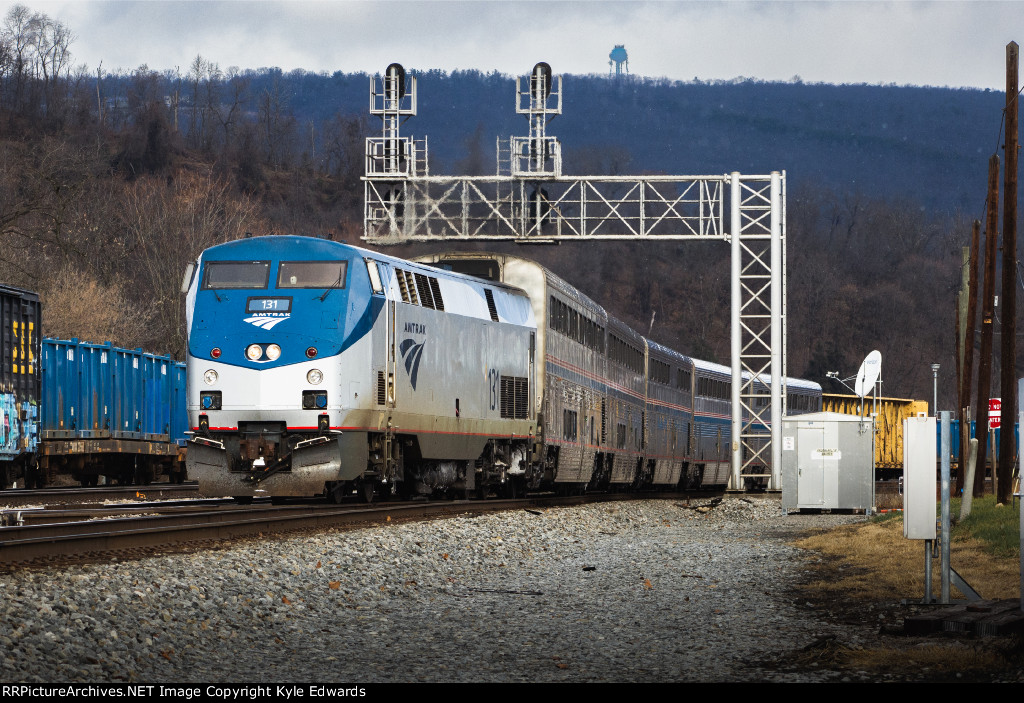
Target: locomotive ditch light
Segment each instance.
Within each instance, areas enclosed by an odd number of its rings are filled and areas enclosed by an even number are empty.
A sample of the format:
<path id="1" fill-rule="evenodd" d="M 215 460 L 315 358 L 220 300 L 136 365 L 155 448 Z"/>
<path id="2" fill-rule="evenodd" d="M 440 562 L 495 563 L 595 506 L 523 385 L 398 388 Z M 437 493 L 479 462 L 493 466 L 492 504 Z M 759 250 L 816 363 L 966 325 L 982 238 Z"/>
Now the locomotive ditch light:
<path id="1" fill-rule="evenodd" d="M 210 369 L 205 372 L 203 377 L 204 381 L 207 385 L 213 385 L 218 380 L 219 376 L 217 372 L 213 369 Z"/>
<path id="2" fill-rule="evenodd" d="M 306 378 L 308 383 L 312 385 L 318 385 L 322 382 L 323 378 L 323 373 L 318 369 L 312 369 L 307 372 Z"/>
<path id="3" fill-rule="evenodd" d="M 245 354 L 247 358 L 251 361 L 256 361 L 260 359 L 263 355 L 263 351 L 262 347 L 258 344 L 250 344 L 246 349 Z"/>

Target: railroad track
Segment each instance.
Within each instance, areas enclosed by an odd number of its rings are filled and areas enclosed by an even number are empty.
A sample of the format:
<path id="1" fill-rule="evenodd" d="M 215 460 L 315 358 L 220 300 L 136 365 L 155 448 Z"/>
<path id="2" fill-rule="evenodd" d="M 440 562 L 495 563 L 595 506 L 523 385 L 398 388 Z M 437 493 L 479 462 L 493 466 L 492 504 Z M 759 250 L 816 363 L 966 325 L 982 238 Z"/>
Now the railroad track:
<path id="1" fill-rule="evenodd" d="M 4 512 L 4 519 L 10 523 L 13 513 L 21 512 L 21 523 L 0 527 L 0 564 L 25 564 L 108 559 L 111 553 L 150 554 L 153 549 L 194 543 L 198 546 L 256 535 L 270 535 L 298 530 L 381 524 L 462 514 L 479 514 L 498 510 L 542 508 L 613 500 L 648 499 L 654 496 L 684 498 L 683 494 L 634 494 L 600 494 L 567 497 L 541 496 L 516 499 L 473 501 L 463 500 L 341 505 L 310 503 L 288 505 L 256 504 L 242 507 L 229 499 L 115 505 L 64 510 L 41 509 Z"/>
<path id="2" fill-rule="evenodd" d="M 85 488 L 75 487 L 53 487 L 41 489 L 14 489 L 0 490 L 0 506 L 11 507 L 30 505 L 60 503 L 99 503 L 112 500 L 128 500 L 141 501 L 196 497 L 198 493 L 198 484 L 194 482 L 187 482 L 182 484 L 170 484 L 166 483 L 126 486 L 112 486 Z"/>

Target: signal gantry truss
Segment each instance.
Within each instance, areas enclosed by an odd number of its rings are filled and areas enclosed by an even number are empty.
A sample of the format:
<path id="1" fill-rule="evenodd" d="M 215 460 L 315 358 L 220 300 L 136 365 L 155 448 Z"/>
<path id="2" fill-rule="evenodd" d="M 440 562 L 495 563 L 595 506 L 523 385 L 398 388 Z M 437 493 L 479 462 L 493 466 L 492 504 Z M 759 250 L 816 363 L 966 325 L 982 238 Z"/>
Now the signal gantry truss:
<path id="1" fill-rule="evenodd" d="M 529 136 L 497 140 L 498 170 L 494 176 L 430 176 L 426 140 L 399 136 L 400 118 L 416 114 L 415 78 L 407 79 L 401 66 L 392 63 L 383 76 L 371 80 L 370 111 L 383 119 L 383 137 L 367 139 L 364 185 L 364 240 L 380 246 L 415 241 L 466 241 L 498 240 L 534 243 L 611 239 L 655 240 L 716 239 L 730 242 L 732 255 L 731 294 L 732 364 L 732 489 L 741 489 L 745 478 L 770 478 L 769 489 L 781 488 L 781 428 L 785 399 L 785 174 L 677 176 L 563 176 L 560 141 L 546 133 L 546 124 L 562 111 L 561 77 L 552 77 L 549 65 L 540 62 L 524 83 L 517 79 L 517 111 L 530 119 Z M 771 466 L 771 474 L 752 473 L 760 465 Z"/>

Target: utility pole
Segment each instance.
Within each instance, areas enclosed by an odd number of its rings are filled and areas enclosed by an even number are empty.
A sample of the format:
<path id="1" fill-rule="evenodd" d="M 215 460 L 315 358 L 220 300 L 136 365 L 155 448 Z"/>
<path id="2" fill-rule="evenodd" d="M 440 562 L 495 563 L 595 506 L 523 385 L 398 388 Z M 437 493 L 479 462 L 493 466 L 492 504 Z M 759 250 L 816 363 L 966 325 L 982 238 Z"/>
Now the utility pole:
<path id="1" fill-rule="evenodd" d="M 998 217 L 998 188 L 999 156 L 992 155 L 989 162 L 988 194 L 986 210 L 986 247 L 982 307 L 982 320 L 977 401 L 975 410 L 976 424 L 976 436 L 978 440 L 978 454 L 973 491 L 974 497 L 981 497 L 984 492 L 986 465 L 988 422 L 988 403 L 991 385 L 992 343 L 993 335 L 995 266 Z"/>
<path id="2" fill-rule="evenodd" d="M 961 422 L 960 443 L 960 469 L 957 475 L 957 495 L 963 495 L 970 436 L 970 424 L 969 409 L 972 394 L 975 330 L 977 311 L 980 221 L 975 219 L 972 226 L 972 236 L 969 257 L 966 263 L 968 270 L 968 278 L 966 290 L 966 310 L 961 319 L 961 342 L 962 356 L 960 401 L 959 405 Z"/>
<path id="3" fill-rule="evenodd" d="M 1017 253 L 1016 239 L 1018 148 L 1018 44 L 1011 41 L 1006 47 L 1006 128 L 1005 151 L 1002 266 L 1003 270 L 1002 280 L 1001 391 L 1001 427 L 998 474 L 998 491 L 997 502 L 1008 503 L 1011 492 L 1011 477 L 1015 453 L 1014 424 L 1016 420 L 1016 355 L 1015 332 Z"/>

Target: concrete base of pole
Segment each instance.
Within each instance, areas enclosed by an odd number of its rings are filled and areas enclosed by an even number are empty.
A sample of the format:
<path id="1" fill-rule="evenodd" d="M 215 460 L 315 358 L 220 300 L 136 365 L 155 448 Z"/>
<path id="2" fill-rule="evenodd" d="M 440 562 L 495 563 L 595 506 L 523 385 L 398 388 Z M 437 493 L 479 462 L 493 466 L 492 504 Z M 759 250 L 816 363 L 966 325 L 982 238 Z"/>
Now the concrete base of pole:
<path id="1" fill-rule="evenodd" d="M 964 520 L 970 513 L 972 508 L 974 479 L 978 450 L 978 440 L 973 437 L 970 441 L 969 457 L 967 464 L 967 471 L 964 482 L 964 489 L 961 498 L 962 498 L 960 516 L 960 521 Z"/>

